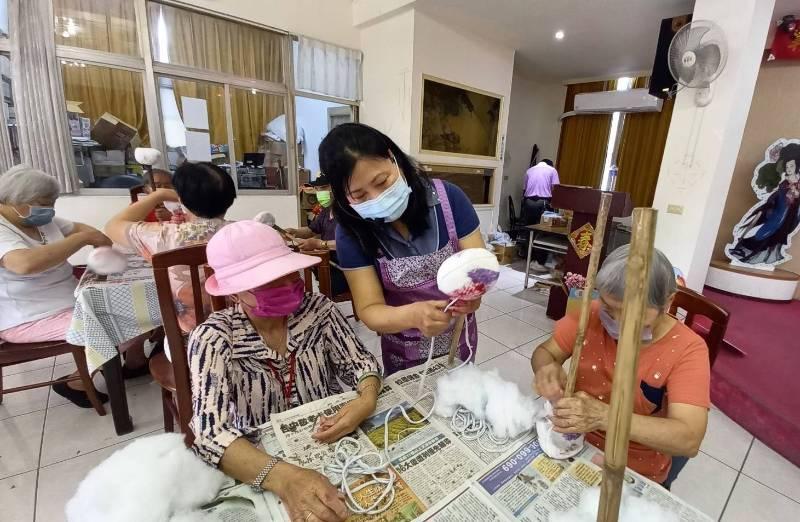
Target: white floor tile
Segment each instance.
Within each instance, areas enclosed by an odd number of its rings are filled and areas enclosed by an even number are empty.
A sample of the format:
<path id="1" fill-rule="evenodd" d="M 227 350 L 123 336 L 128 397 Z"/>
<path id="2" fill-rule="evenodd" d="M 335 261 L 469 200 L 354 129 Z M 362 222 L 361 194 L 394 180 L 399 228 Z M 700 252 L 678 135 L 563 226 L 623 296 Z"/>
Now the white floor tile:
<path id="1" fill-rule="evenodd" d="M 25 363 L 4 367 L 2 370 L 4 378 L 5 377 L 19 373 L 27 372 L 47 368 L 52 368 L 54 363 L 54 357 L 48 357 L 48 358 L 32 361 Z"/>
<path id="2" fill-rule="evenodd" d="M 55 362 L 56 365 L 64 364 L 69 362 L 73 362 L 74 358 L 72 354 L 68 353 L 69 354 L 63 354 L 56 357 Z"/>
<path id="3" fill-rule="evenodd" d="M 723 412 L 710 408 L 707 431 L 700 449 L 704 452 L 737 470 L 741 469 L 753 436 L 729 418 Z"/>
<path id="4" fill-rule="evenodd" d="M 546 316 L 546 307 L 535 304 L 515 311 L 508 314 L 510 316 L 523 321 L 536 327 L 543 331 L 548 333 L 552 332 L 555 324 L 555 321 Z"/>
<path id="5" fill-rule="evenodd" d="M 511 350 L 499 356 L 480 364 L 481 368 L 488 369 L 496 368 L 500 376 L 507 380 L 514 382 L 518 385 L 522 393 L 528 395 L 536 395 L 533 391 L 533 373 L 529 361 L 514 351 Z"/>
<path id="6" fill-rule="evenodd" d="M 482 302 L 475 314 L 476 319 L 479 323 L 493 318 L 503 314 L 504 313 L 489 305 L 484 302 Z"/>
<path id="7" fill-rule="evenodd" d="M 752 478 L 780 492 L 800 503 L 800 468 L 796 466 L 758 440 L 755 440 L 749 453 L 742 472 Z"/>
<path id="8" fill-rule="evenodd" d="M 549 333 L 542 335 L 542 336 L 515 348 L 515 351 L 530 360 L 534 351 L 539 345 L 549 339 L 550 335 Z"/>
<path id="9" fill-rule="evenodd" d="M 0 422 L 0 479 L 36 469 L 38 465 L 45 411 L 40 411 L 7 419 Z"/>
<path id="10" fill-rule="evenodd" d="M 511 270 L 501 273 L 495 285 L 495 287 L 503 290 L 508 289 L 515 291 L 521 291 L 523 287 L 524 273 L 522 273 Z"/>
<path id="11" fill-rule="evenodd" d="M 546 333 L 529 324 L 505 315 L 478 324 L 478 327 L 480 332 L 505 345 L 510 348 L 514 348 L 530 342 L 542 336 Z"/>
<path id="12" fill-rule="evenodd" d="M 123 448 L 132 441 L 128 441 L 49 466 L 41 468 L 39 478 L 39 483 L 36 508 L 36 521 L 43 522 L 61 522 L 65 520 L 64 510 L 67 502 L 75 493 L 79 484 L 91 470 L 118 450 Z"/>
<path id="13" fill-rule="evenodd" d="M 108 414 L 102 418 L 92 409 L 82 409 L 71 404 L 55 407 L 48 410 L 42 454 L 42 467 L 106 447 L 163 428 L 160 387 L 154 383 L 127 389 L 129 407 L 133 420 L 135 431 L 121 437 L 115 434 L 110 409 L 107 405 Z"/>
<path id="14" fill-rule="evenodd" d="M 29 471 L 31 472 L 0 480 L 0 503 L 2 515 L 3 522 L 32 522 L 34 515 L 34 507 L 36 484 L 36 471 Z"/>
<path id="15" fill-rule="evenodd" d="M 476 358 L 475 359 L 476 364 L 480 364 L 486 361 L 509 351 L 508 347 L 485 335 L 479 334 L 478 341 Z"/>
<path id="16" fill-rule="evenodd" d="M 11 393 L 4 393 L 3 401 L 0 405 L 0 420 L 19 415 L 45 409 L 47 404 L 49 387 L 42 387 L 34 389 Z M 3 387 L 6 389 L 49 381 L 52 370 L 47 368 L 6 376 L 3 380 Z"/>
<path id="17" fill-rule="evenodd" d="M 800 504 L 761 484 L 745 475 L 740 475 L 721 520 L 723 522 L 787 522 L 800 520 Z"/>
<path id="18" fill-rule="evenodd" d="M 511 312 L 529 306 L 529 303 L 525 300 L 514 297 L 503 291 L 497 291 L 483 295 L 482 302 L 505 313 Z"/>
<path id="19" fill-rule="evenodd" d="M 716 520 L 721 514 L 737 476 L 737 471 L 729 467 L 717 460 L 701 452 L 696 457 L 692 458 L 672 485 L 671 491 L 679 497 Z"/>

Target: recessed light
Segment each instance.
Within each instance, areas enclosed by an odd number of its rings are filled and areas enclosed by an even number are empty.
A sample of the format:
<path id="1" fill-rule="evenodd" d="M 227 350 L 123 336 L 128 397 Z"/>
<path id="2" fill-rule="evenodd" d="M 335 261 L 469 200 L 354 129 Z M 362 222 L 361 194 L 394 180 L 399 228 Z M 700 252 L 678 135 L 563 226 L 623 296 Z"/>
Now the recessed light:
<path id="1" fill-rule="evenodd" d="M 565 35 L 563 30 L 559 30 L 554 34 L 555 39 L 560 40 L 562 40 L 563 39 Z"/>

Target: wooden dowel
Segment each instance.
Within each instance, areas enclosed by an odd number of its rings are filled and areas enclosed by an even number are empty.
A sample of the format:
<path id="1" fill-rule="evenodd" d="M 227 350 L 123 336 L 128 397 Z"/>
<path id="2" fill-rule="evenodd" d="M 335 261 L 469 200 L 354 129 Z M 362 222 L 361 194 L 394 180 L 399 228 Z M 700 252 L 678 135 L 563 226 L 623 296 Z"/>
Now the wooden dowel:
<path id="1" fill-rule="evenodd" d="M 635 208 L 633 214 L 632 240 L 625 275 L 625 288 L 622 307 L 621 326 L 612 385 L 605 450 L 604 468 L 597 522 L 617 522 L 618 518 L 627 456 L 635 391 L 638 385 L 637 380 L 638 359 L 641 335 L 647 304 L 650 268 L 654 242 L 657 211 L 651 208 Z"/>
<path id="2" fill-rule="evenodd" d="M 585 337 L 585 332 L 590 314 L 592 295 L 604 241 L 604 236 L 612 195 L 604 192 L 601 196 L 600 205 L 596 221 L 585 285 L 582 296 L 577 334 L 574 342 L 566 388 L 564 396 L 569 398 L 573 395 L 576 383 L 579 364 Z"/>
<path id="3" fill-rule="evenodd" d="M 448 365 L 451 365 L 453 363 L 459 343 L 460 338 L 464 325 L 466 316 L 462 315 L 456 319 L 453 331 L 453 336 L 451 340 L 448 359 Z M 467 332 L 467 336 L 470 334 Z"/>

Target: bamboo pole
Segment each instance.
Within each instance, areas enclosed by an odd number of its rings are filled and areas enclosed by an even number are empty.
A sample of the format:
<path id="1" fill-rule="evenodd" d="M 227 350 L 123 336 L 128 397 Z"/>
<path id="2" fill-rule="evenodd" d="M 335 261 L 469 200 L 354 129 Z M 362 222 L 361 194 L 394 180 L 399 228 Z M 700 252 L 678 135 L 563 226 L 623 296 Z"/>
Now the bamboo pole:
<path id="1" fill-rule="evenodd" d="M 604 235 L 612 197 L 611 193 L 604 192 L 601 196 L 600 205 L 594 230 L 594 234 L 584 290 L 582 296 L 578 328 L 572 351 L 570 367 L 564 396 L 569 398 L 573 395 L 576 383 L 579 364 L 585 337 L 585 332 L 590 314 L 592 295 L 604 241 Z"/>
<path id="2" fill-rule="evenodd" d="M 657 211 L 651 208 L 635 208 L 633 214 L 633 226 L 629 257 L 627 261 L 621 323 L 621 331 L 617 349 L 606 437 L 604 468 L 597 522 L 617 522 L 619 513 L 623 482 L 626 465 L 635 390 L 641 334 L 647 303 L 650 268 L 653 250 Z"/>
<path id="3" fill-rule="evenodd" d="M 452 364 L 454 360 L 462 331 L 465 323 L 465 314 L 457 318 L 454 326 L 452 339 L 451 340 L 448 359 L 448 365 Z M 470 334 L 467 332 L 467 336 Z"/>

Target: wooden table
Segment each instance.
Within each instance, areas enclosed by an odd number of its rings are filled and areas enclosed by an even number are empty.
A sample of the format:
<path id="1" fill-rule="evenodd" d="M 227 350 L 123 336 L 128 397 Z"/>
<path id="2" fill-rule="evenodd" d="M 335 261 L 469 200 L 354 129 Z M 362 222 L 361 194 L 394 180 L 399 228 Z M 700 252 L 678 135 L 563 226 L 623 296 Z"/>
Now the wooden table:
<path id="1" fill-rule="evenodd" d="M 534 247 L 534 242 L 537 235 L 544 233 L 565 237 L 565 242 L 563 248 L 559 246 L 539 243 L 535 248 L 559 254 L 566 254 L 567 250 L 567 245 L 566 238 L 569 233 L 569 227 L 565 225 L 556 227 L 545 225 L 541 224 L 529 225 L 525 226 L 529 231 L 529 236 L 527 252 L 525 275 L 524 285 L 524 289 L 527 289 L 530 275 L 530 270 L 531 254 Z"/>

